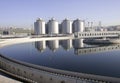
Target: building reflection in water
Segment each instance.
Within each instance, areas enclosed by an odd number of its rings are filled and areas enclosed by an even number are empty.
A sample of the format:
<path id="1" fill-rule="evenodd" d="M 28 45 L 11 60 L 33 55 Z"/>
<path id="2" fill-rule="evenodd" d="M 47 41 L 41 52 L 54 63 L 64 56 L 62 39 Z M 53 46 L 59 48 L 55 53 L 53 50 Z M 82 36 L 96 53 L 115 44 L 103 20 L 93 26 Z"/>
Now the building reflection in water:
<path id="1" fill-rule="evenodd" d="M 73 47 L 77 49 L 78 48 L 83 48 L 84 47 L 83 40 L 84 39 L 74 39 L 73 42 Z"/>
<path id="2" fill-rule="evenodd" d="M 46 48 L 46 41 L 44 40 L 42 41 L 36 41 L 35 44 L 35 48 L 36 48 L 41 52 L 43 52 Z"/>
<path id="3" fill-rule="evenodd" d="M 48 48 L 54 52 L 60 47 L 61 44 L 61 46 L 62 46 L 64 50 L 68 51 L 69 49 L 73 48 L 75 56 L 76 55 L 88 54 L 93 53 L 104 52 L 109 51 L 116 50 L 120 49 L 120 44 L 109 45 L 103 46 L 95 46 L 93 45 L 92 47 L 92 44 L 90 48 L 90 46 L 86 47 L 88 45 L 83 44 L 83 39 L 77 39 L 71 40 L 73 39 L 68 39 L 66 40 L 56 40 L 48 41 L 42 40 L 44 41 L 39 41 L 35 42 L 35 48 L 36 48 L 41 52 L 43 52 L 47 47 L 48 45 Z M 60 44 L 59 46 L 59 41 L 60 43 Z"/>
<path id="4" fill-rule="evenodd" d="M 59 40 L 50 40 L 52 41 L 48 41 L 47 44 L 50 50 L 52 50 L 54 53 L 59 47 Z"/>
<path id="5" fill-rule="evenodd" d="M 61 46 L 67 51 L 73 47 L 72 43 L 72 39 L 67 39 L 69 40 L 61 40 Z"/>
<path id="6" fill-rule="evenodd" d="M 120 44 L 114 44 L 105 46 L 92 47 L 80 49 L 74 49 L 75 51 L 74 50 L 75 54 L 79 55 L 82 54 L 88 54 L 92 53 L 105 52 L 116 50 L 120 50 Z"/>

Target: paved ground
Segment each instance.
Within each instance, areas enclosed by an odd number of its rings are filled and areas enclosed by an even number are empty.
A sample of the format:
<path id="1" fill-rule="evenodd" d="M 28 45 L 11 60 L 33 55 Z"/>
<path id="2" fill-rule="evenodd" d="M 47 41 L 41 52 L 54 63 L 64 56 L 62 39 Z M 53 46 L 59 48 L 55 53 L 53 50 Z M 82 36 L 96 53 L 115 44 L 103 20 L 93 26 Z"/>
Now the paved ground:
<path id="1" fill-rule="evenodd" d="M 23 83 L 21 82 L 20 82 L 11 78 L 0 72 L 0 83 Z"/>

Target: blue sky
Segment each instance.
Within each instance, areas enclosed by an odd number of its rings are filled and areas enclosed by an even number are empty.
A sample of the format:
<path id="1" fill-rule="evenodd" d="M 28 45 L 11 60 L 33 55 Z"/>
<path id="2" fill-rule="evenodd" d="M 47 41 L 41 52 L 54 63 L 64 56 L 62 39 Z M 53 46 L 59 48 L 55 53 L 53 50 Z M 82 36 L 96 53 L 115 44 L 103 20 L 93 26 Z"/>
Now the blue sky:
<path id="1" fill-rule="evenodd" d="M 36 19 L 36 18 L 40 17 L 44 19 L 46 21 L 48 21 L 51 17 L 55 17 L 58 21 L 60 21 L 67 17 L 68 18 L 72 20 L 77 19 L 75 18 L 86 19 L 86 21 L 94 21 L 96 25 L 97 25 L 99 21 L 102 21 L 102 24 L 105 25 L 119 25 L 120 23 L 120 0 L 0 0 L 0 27 L 3 26 L 8 26 L 25 27 L 31 27 Z"/>

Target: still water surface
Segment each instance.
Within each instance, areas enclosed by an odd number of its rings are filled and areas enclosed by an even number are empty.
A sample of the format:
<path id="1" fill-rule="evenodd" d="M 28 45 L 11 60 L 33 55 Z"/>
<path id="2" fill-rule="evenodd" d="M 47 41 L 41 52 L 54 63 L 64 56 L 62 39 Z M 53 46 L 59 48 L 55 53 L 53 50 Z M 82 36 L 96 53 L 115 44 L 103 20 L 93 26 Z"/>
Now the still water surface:
<path id="1" fill-rule="evenodd" d="M 69 71 L 80 72 L 84 73 L 100 75 L 107 76 L 116 77 L 120 78 L 120 45 L 117 44 L 113 45 L 99 46 L 93 45 L 89 45 L 83 44 L 83 39 L 77 39 L 73 40 L 62 40 L 42 41 L 27 43 L 13 45 L 4 47 L 1 50 L 0 48 L 0 53 L 4 55 L 5 56 L 16 59 L 22 61 L 38 65 L 40 65 L 57 69 L 60 69 Z"/>

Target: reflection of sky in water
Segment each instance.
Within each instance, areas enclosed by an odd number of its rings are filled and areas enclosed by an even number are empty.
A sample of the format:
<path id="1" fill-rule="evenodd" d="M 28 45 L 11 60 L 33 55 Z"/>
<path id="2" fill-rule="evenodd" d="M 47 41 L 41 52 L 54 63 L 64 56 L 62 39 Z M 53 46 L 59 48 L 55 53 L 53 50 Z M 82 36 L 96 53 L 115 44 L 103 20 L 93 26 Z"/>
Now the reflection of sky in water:
<path id="1" fill-rule="evenodd" d="M 83 40 L 78 39 L 76 40 L 65 40 L 57 41 L 59 40 L 46 41 L 42 41 L 30 43 L 18 44 L 17 45 L 7 46 L 1 49 L 0 52 L 2 54 L 9 57 L 34 64 L 46 66 L 58 69 L 60 69 L 72 71 L 81 72 L 95 74 L 109 76 L 120 77 L 120 54 L 119 45 L 107 46 L 99 47 L 95 46 L 85 45 L 81 42 L 83 42 Z M 94 48 L 95 47 L 97 48 Z"/>

